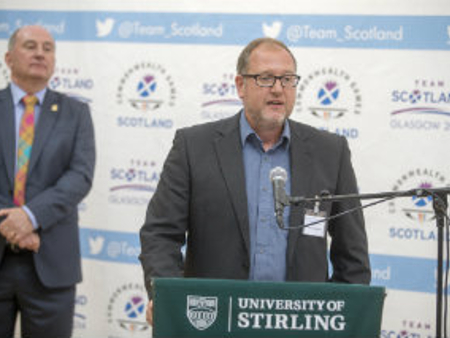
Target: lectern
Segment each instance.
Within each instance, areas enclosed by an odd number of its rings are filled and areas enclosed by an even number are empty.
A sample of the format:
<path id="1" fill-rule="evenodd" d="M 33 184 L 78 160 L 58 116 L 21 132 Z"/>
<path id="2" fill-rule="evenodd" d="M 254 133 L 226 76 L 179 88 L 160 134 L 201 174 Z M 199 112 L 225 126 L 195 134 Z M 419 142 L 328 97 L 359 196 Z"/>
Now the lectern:
<path id="1" fill-rule="evenodd" d="M 283 283 L 183 278 L 154 278 L 153 283 L 154 317 L 153 337 L 211 337 L 278 337 L 329 337 L 362 338 L 379 337 L 385 293 L 384 287 L 328 283 L 307 283 L 287 282 Z"/>

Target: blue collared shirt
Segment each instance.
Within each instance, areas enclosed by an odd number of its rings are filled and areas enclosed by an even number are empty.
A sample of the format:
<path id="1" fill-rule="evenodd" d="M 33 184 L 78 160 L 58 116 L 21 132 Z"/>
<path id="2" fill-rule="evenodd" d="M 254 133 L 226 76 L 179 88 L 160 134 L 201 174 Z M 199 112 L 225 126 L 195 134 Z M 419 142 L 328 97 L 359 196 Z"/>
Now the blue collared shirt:
<path id="1" fill-rule="evenodd" d="M 279 140 L 271 149 L 265 151 L 261 140 L 249 124 L 243 111 L 240 122 L 241 139 L 243 150 L 250 231 L 250 280 L 277 281 L 286 281 L 286 255 L 288 231 L 279 229 L 275 218 L 273 192 L 272 184 L 269 176 L 272 169 L 278 166 L 285 168 L 288 174 L 288 179 L 286 183 L 286 193 L 290 195 L 290 158 L 289 154 L 290 134 L 289 126 L 286 121 Z M 288 225 L 289 213 L 289 208 L 284 209 L 284 222 Z"/>
<path id="2" fill-rule="evenodd" d="M 18 145 L 20 126 L 22 118 L 25 108 L 22 102 L 23 97 L 28 94 L 15 84 L 16 83 L 11 82 L 11 90 L 14 108 L 15 120 L 15 153 L 16 155 L 15 172 L 17 172 L 17 159 Z M 43 88 L 45 89 L 33 94 L 38 98 L 38 102 L 35 107 L 34 118 L 36 127 L 40 115 L 41 107 L 43 101 L 46 93 L 47 88 Z M 35 217 L 29 208 L 25 204 L 22 207 L 28 215 L 32 223 L 34 228 L 37 229 L 38 225 Z"/>

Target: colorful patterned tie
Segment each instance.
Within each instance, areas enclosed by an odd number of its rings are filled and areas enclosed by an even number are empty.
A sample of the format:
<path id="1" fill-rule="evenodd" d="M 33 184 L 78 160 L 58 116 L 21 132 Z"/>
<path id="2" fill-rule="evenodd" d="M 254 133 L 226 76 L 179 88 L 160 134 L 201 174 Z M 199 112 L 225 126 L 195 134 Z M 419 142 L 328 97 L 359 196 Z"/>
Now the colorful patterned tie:
<path id="1" fill-rule="evenodd" d="M 25 110 L 22 118 L 19 132 L 19 136 L 17 160 L 17 170 L 15 179 L 14 198 L 14 205 L 21 206 L 25 204 L 25 189 L 28 167 L 34 136 L 34 110 L 35 106 L 38 101 L 37 97 L 32 95 L 28 95 L 23 98 L 23 102 L 25 106 Z"/>

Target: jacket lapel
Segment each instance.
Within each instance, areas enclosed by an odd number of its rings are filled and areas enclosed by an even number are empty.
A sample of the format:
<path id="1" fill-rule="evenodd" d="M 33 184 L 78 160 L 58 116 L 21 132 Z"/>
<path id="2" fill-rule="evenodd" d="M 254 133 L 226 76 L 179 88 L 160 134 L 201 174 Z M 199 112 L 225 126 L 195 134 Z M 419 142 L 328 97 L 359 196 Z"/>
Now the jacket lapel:
<path id="1" fill-rule="evenodd" d="M 14 109 L 10 87 L 8 87 L 0 92 L 0 150 L 4 159 L 7 169 L 8 179 L 11 185 L 11 188 L 14 187 L 14 169 L 16 161 L 15 160 L 15 124 Z"/>
<path id="2" fill-rule="evenodd" d="M 311 197 L 310 195 L 310 184 L 313 174 L 312 169 L 312 157 L 311 150 L 308 143 L 309 134 L 307 129 L 296 123 L 290 123 L 292 141 L 290 146 L 291 174 L 291 196 Z M 288 260 L 290 261 L 294 252 L 297 240 L 302 233 L 302 229 L 298 230 L 293 230 L 289 231 L 288 240 Z M 291 211 L 289 223 L 291 227 L 297 226 L 303 223 L 304 212 L 296 207 L 291 207 Z"/>
<path id="3" fill-rule="evenodd" d="M 43 149 L 45 144 L 51 133 L 54 128 L 57 118 L 60 113 L 60 108 L 58 102 L 58 97 L 56 93 L 50 90 L 47 90 L 41 110 L 38 122 L 35 128 L 35 133 L 29 167 L 28 174 L 32 171 Z"/>
<path id="4" fill-rule="evenodd" d="M 242 149 L 240 138 L 239 118 L 240 114 L 237 115 L 227 120 L 217 130 L 217 137 L 214 142 L 219 165 L 221 169 L 223 177 L 226 183 L 233 206 L 235 215 L 238 221 L 239 226 L 248 252 L 250 252 L 249 227 L 245 178 Z"/>

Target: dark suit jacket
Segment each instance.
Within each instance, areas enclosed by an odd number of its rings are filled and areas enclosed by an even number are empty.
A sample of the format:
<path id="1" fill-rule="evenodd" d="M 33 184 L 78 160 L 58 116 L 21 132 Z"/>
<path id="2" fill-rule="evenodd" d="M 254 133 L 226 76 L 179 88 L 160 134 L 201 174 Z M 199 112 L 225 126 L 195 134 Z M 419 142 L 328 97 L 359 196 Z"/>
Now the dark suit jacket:
<path id="1" fill-rule="evenodd" d="M 140 232 L 142 250 L 140 258 L 144 271 L 147 289 L 150 293 L 151 277 L 195 277 L 237 279 L 249 279 L 249 229 L 244 168 L 238 115 L 228 119 L 184 129 L 177 131 L 172 148 L 166 160 L 157 189 L 148 207 L 145 223 Z M 334 275 L 328 276 L 327 239 L 304 235 L 301 230 L 291 230 L 288 235 L 287 264 L 287 280 L 292 281 L 370 283 L 370 274 L 367 241 L 362 212 L 358 211 L 329 222 L 328 232 L 332 238 L 330 254 Z M 355 193 L 357 189 L 355 177 L 350 158 L 350 152 L 345 138 L 289 120 L 291 131 L 290 156 L 291 160 L 291 196 L 312 197 L 327 189 L 331 194 L 342 194 Z M 327 205 L 327 214 L 334 214 L 360 204 L 357 201 Z M 289 225 L 303 224 L 303 213 L 292 211 Z M 184 242 L 188 230 L 186 261 L 182 261 L 180 249 Z"/>
<path id="2" fill-rule="evenodd" d="M 77 206 L 91 188 L 95 159 L 94 131 L 88 105 L 48 89 L 41 108 L 41 114 L 35 129 L 35 134 L 29 166 L 26 185 L 26 205 L 34 214 L 40 227 L 38 231 L 41 239 L 41 244 L 38 254 L 33 254 L 36 271 L 42 283 L 48 287 L 60 287 L 72 285 L 81 281 L 80 251 Z M 15 156 L 15 140 L 13 103 L 10 87 L 0 91 L 0 209 L 14 207 L 13 200 Z M 5 238 L 0 235 L 0 263 L 2 259 L 5 247 Z"/>

